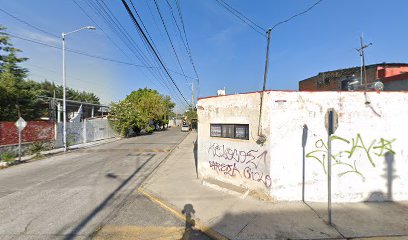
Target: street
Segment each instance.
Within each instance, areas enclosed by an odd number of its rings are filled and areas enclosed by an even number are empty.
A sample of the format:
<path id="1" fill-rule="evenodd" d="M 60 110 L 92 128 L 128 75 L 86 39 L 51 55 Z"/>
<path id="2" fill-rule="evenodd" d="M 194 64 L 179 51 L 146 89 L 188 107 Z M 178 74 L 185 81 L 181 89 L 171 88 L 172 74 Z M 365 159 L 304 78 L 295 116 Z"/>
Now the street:
<path id="1" fill-rule="evenodd" d="M 91 148 L 78 150 L 55 156 L 42 160 L 11 167 L 0 171 L 0 239 L 86 239 L 90 238 L 103 239 L 147 239 L 159 236 L 160 239 L 197 239 L 208 239 L 199 232 L 195 231 L 188 231 L 191 235 L 186 237 L 187 224 L 156 205 L 142 195 L 137 192 L 137 188 L 155 169 L 188 133 L 181 132 L 178 127 L 161 132 L 156 132 L 150 135 L 125 139 Z"/>

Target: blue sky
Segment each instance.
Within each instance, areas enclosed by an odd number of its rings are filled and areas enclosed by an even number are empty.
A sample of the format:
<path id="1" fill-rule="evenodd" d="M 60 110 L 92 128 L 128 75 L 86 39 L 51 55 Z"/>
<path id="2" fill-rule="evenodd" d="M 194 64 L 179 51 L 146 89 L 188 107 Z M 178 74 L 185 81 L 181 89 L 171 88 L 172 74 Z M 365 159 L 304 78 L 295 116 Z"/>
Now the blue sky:
<path id="1" fill-rule="evenodd" d="M 270 63 L 267 89 L 298 90 L 298 81 L 313 76 L 319 72 L 360 65 L 360 60 L 355 48 L 359 47 L 359 36 L 364 31 L 365 41 L 374 43 L 366 51 L 367 63 L 396 62 L 408 62 L 408 34 L 405 30 L 408 2 L 403 0 L 382 1 L 378 0 L 324 0 L 311 11 L 276 28 L 271 34 Z M 180 0 L 187 35 L 192 54 L 201 81 L 200 97 L 215 95 L 217 90 L 225 86 L 228 94 L 260 90 L 262 86 L 266 44 L 267 40 L 223 8 L 214 0 Z M 175 96 L 177 92 L 168 90 L 148 69 L 105 61 L 75 54 L 67 53 L 67 79 L 69 87 L 95 92 L 105 104 L 122 99 L 133 90 L 145 87 L 153 88 L 164 94 L 172 96 L 178 104 L 177 111 L 183 111 L 183 106 Z M 0 0 L 0 8 L 48 32 L 60 36 L 61 32 L 67 32 L 86 25 L 94 25 L 71 0 L 20 0 L 16 1 Z M 143 64 L 130 51 L 97 13 L 83 0 L 76 0 L 98 24 L 128 56 L 124 55 L 105 35 L 100 29 L 96 31 L 84 31 L 68 37 L 66 47 L 93 54 L 136 64 Z M 260 1 L 224 0 L 265 29 L 303 10 L 317 1 L 315 0 L 266 0 Z M 23 65 L 30 69 L 30 78 L 39 81 L 47 79 L 61 85 L 61 51 L 13 38 L 14 45 L 24 51 L 22 55 L 31 59 Z M 153 0 L 133 0 L 166 65 L 172 70 L 181 72 L 168 40 L 155 6 Z M 61 42 L 59 38 L 53 37 L 28 26 L 0 12 L 0 23 L 6 26 L 11 33 L 59 46 Z M 194 72 L 171 17 L 170 10 L 165 0 L 157 0 L 186 75 L 194 77 Z M 106 4 L 148 58 L 152 59 L 146 50 L 120 1 L 105 1 Z M 176 83 L 187 100 L 191 100 L 191 87 L 187 84 L 192 80 L 171 72 Z M 169 1 L 175 11 L 175 0 Z"/>

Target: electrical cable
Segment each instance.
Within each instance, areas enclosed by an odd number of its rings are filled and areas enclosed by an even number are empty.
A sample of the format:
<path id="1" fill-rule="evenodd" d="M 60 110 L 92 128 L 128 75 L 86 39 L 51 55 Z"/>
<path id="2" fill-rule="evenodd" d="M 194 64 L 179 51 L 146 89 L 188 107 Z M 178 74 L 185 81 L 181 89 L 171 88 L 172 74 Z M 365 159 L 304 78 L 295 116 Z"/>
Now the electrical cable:
<path id="1" fill-rule="evenodd" d="M 121 0 L 129 16 L 133 22 L 137 29 L 139 33 L 140 34 L 151 49 L 154 54 L 160 63 L 167 75 L 171 80 L 179 93 L 180 94 L 187 105 L 188 106 L 189 105 L 188 102 L 182 93 L 167 69 L 162 60 L 157 53 L 149 40 L 138 22 L 133 13 L 130 9 L 128 5 L 125 0 Z"/>
<path id="2" fill-rule="evenodd" d="M 181 8 L 179 2 L 179 0 L 175 0 L 177 8 L 177 9 L 181 23 L 185 39 L 188 51 L 189 58 L 191 63 L 193 67 L 194 72 L 197 80 L 198 85 L 197 89 L 198 89 L 197 93 L 197 97 L 201 96 L 200 95 L 200 79 L 197 72 L 195 64 L 193 60 L 191 49 L 189 45 L 189 44 L 185 28 L 185 26 L 182 14 Z"/>
<path id="3" fill-rule="evenodd" d="M 250 27 L 255 31 L 264 37 L 266 37 L 265 33 L 267 30 L 261 27 L 253 21 L 232 7 L 224 1 L 222 0 L 216 0 L 216 2 L 220 4 L 223 7 L 229 12 L 235 16 Z"/>
<path id="4" fill-rule="evenodd" d="M 314 8 L 316 6 L 322 2 L 324 0 L 319 0 L 316 2 L 311 6 L 305 10 L 292 16 L 285 20 L 279 22 L 274 25 L 271 29 L 272 30 L 278 26 L 284 23 L 286 23 L 295 18 L 308 12 Z"/>
<path id="5" fill-rule="evenodd" d="M 162 23 L 165 30 L 167 36 L 172 48 L 177 61 L 181 71 L 182 71 L 183 74 L 185 74 L 179 58 L 174 46 L 173 42 L 172 41 L 168 31 L 159 7 L 156 0 L 154 0 L 154 2 L 156 6 L 158 12 Z M 185 78 L 186 82 L 188 81 L 187 78 Z"/>
<path id="6" fill-rule="evenodd" d="M 66 51 L 81 55 L 90 57 L 103 60 L 117 63 L 134 66 L 136 67 L 149 68 L 153 68 L 153 67 L 136 64 L 122 61 L 110 58 L 103 57 L 101 56 L 95 55 L 80 51 L 67 48 L 66 47 Z M 13 33 L 8 32 L 8 35 L 18 39 L 30 42 L 49 47 L 62 50 L 62 47 L 57 46 L 53 45 L 40 41 L 21 36 L 21 35 Z"/>
<path id="7" fill-rule="evenodd" d="M 23 23 L 30 27 L 35 29 L 48 35 L 59 38 L 60 36 L 57 35 L 50 32 L 46 31 L 31 24 L 25 21 L 10 13 L 3 9 L 0 9 L 0 11 L 4 13 L 18 21 Z"/>

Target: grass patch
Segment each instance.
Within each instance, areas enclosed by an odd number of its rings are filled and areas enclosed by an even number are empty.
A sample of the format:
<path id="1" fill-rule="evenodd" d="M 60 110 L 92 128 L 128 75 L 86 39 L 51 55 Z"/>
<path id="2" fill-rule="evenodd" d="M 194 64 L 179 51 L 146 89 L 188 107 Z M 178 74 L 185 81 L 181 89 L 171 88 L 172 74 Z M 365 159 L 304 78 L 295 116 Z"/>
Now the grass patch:
<path id="1" fill-rule="evenodd" d="M 16 156 L 17 155 L 11 152 L 5 152 L 0 155 L 0 160 L 4 162 L 8 162 L 10 163 L 15 161 Z"/>
<path id="2" fill-rule="evenodd" d="M 30 154 L 34 154 L 36 155 L 41 153 L 39 152 L 46 150 L 46 149 L 43 143 L 41 142 L 34 142 L 34 144 L 33 142 L 29 148 L 29 149 Z"/>

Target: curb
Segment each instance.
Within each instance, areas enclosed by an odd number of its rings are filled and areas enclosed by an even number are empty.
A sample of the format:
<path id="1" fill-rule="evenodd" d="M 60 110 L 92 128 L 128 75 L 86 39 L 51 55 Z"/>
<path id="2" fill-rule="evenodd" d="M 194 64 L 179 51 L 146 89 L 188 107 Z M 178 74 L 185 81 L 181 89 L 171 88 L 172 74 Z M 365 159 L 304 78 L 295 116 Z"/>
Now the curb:
<path id="1" fill-rule="evenodd" d="M 139 187 L 137 191 L 146 197 L 150 200 L 171 213 L 176 217 L 181 220 L 185 222 L 187 222 L 186 216 L 180 213 L 182 212 L 172 206 L 168 203 L 167 203 L 159 197 L 141 187 Z M 226 237 L 218 232 L 207 226 L 202 223 L 199 219 L 195 219 L 194 221 L 195 225 L 193 226 L 211 238 L 217 240 L 228 240 L 230 239 Z M 187 223 L 193 224 L 193 222 L 189 222 Z"/>
<path id="2" fill-rule="evenodd" d="M 152 170 L 148 177 L 144 179 L 144 180 L 140 185 L 140 187 L 143 187 L 148 180 L 150 180 L 157 171 L 160 166 L 167 161 L 167 159 L 171 156 L 173 152 L 180 144 L 182 142 L 190 135 L 190 132 L 183 137 L 181 139 L 173 148 L 171 148 L 166 157 Z"/>
<path id="3" fill-rule="evenodd" d="M 77 147 L 70 149 L 67 150 L 67 152 L 64 152 L 63 148 L 57 148 L 52 150 L 39 152 L 45 158 L 37 159 L 33 159 L 37 156 L 35 154 L 31 155 L 22 156 L 22 160 L 20 162 L 17 160 L 12 164 L 3 164 L 3 162 L 1 162 L 0 169 L 3 169 L 24 164 L 38 161 L 43 160 L 47 158 L 53 157 L 75 152 L 85 149 L 91 148 L 118 141 L 123 139 L 121 138 L 109 138 L 114 140 L 110 141 L 106 141 L 102 140 L 100 140 L 105 142 L 94 141 L 95 144 L 94 144 L 87 146 Z M 90 142 L 88 143 L 92 143 L 94 142 Z"/>

